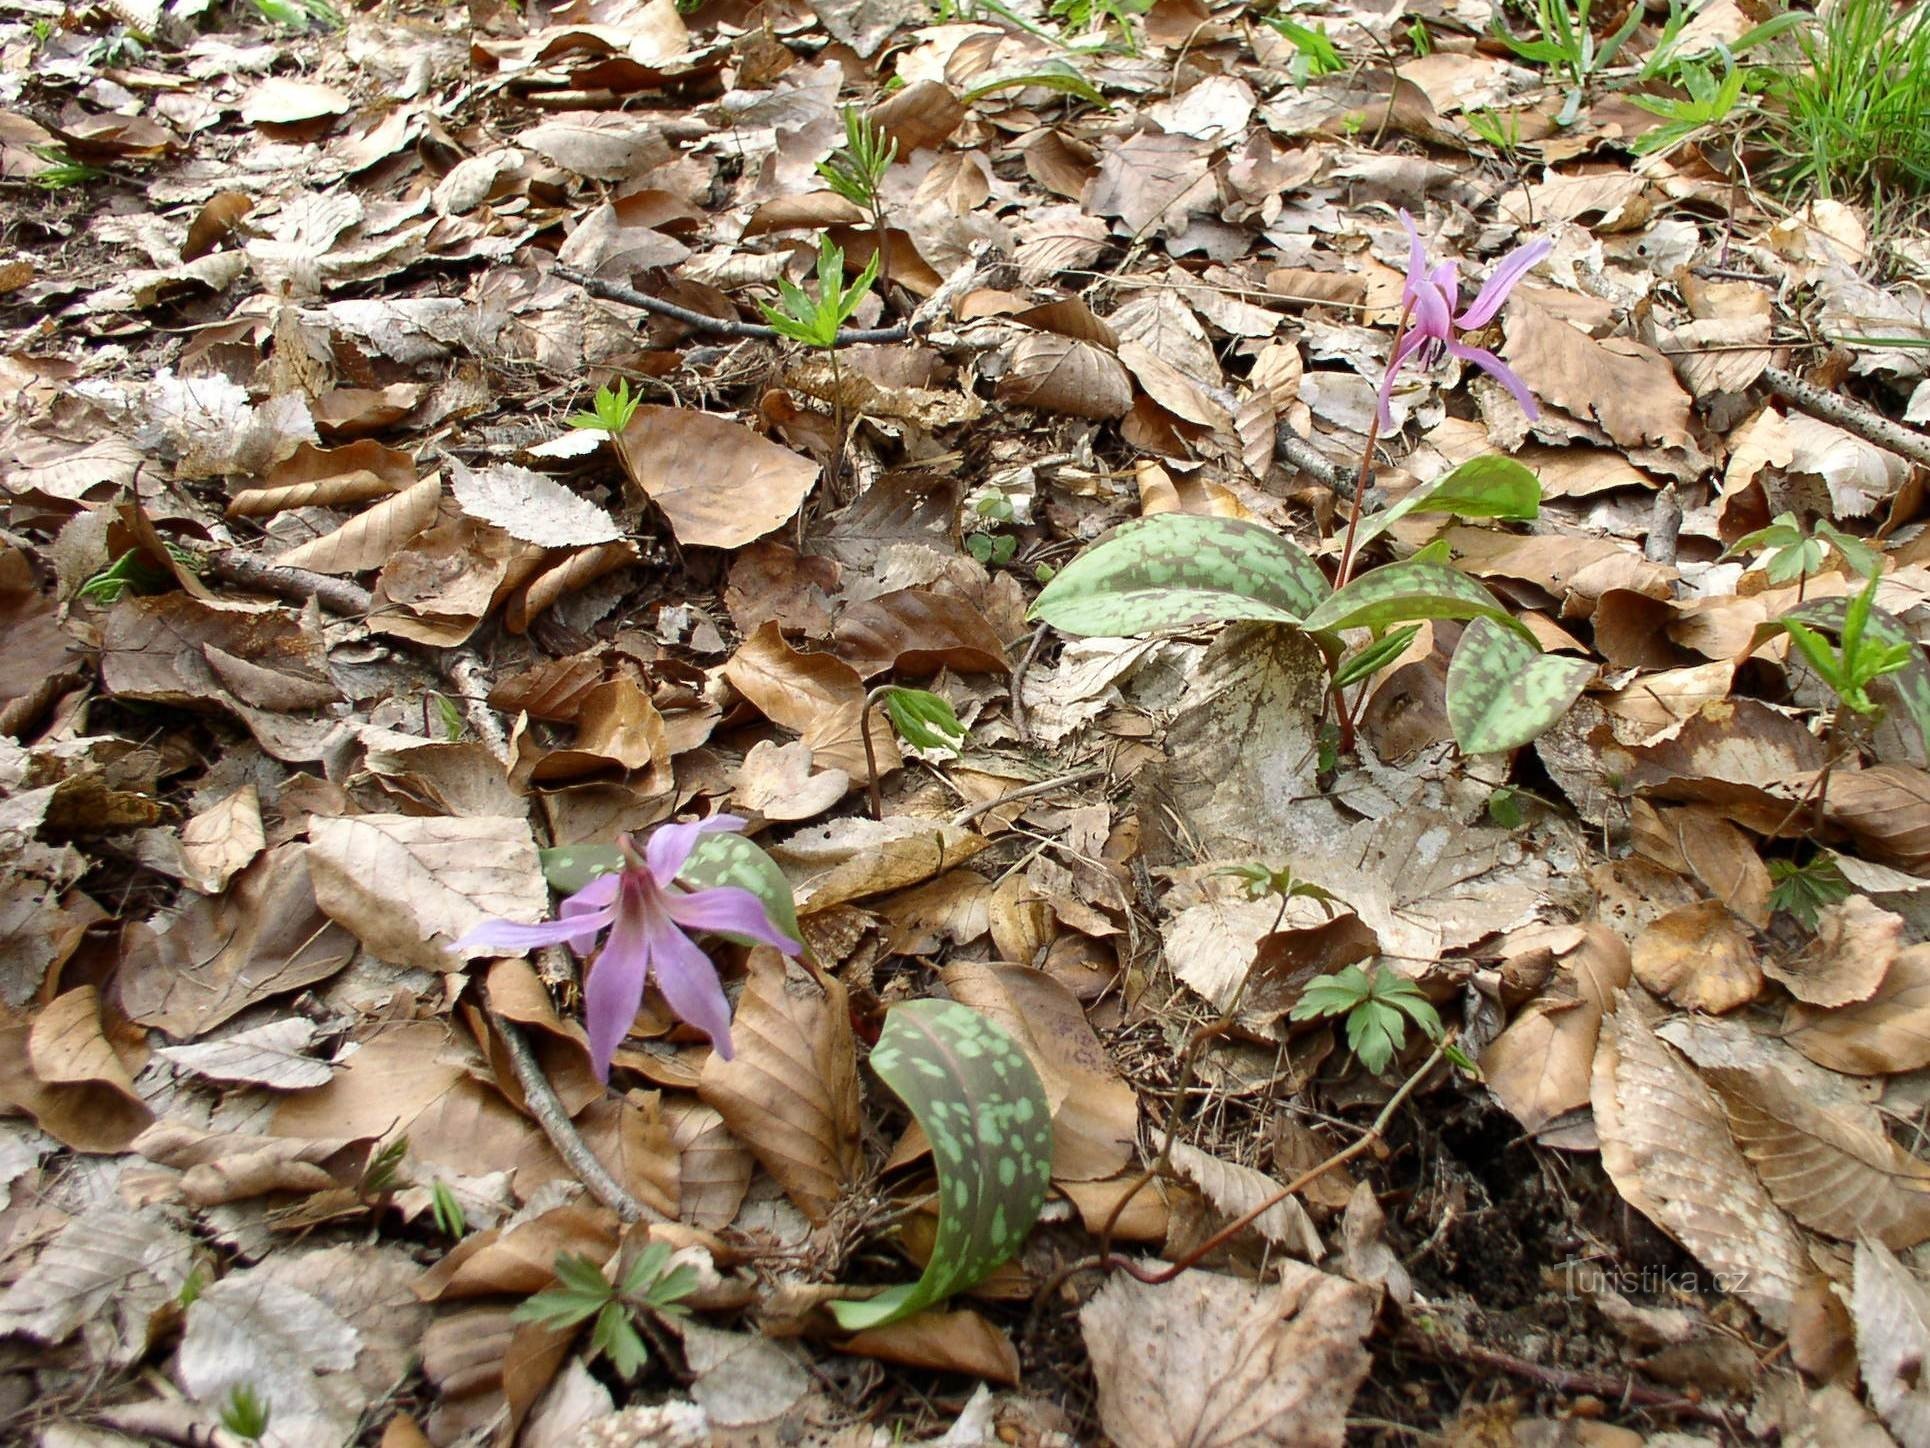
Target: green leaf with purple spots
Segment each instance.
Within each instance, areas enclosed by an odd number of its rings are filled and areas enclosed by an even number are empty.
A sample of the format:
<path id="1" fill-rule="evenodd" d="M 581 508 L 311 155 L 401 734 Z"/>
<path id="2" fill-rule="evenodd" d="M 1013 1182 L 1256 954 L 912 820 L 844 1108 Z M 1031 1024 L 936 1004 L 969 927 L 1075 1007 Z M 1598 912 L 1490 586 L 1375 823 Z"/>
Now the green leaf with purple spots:
<path id="1" fill-rule="evenodd" d="M 1595 673 L 1595 666 L 1585 660 L 1549 655 L 1487 617 L 1470 622 L 1457 646 L 1447 674 L 1445 707 L 1460 750 L 1469 755 L 1501 752 L 1529 742 L 1561 719 Z"/>
<path id="2" fill-rule="evenodd" d="M 1310 631 L 1338 631 L 1354 627 L 1385 628 L 1398 623 L 1426 619 L 1452 619 L 1489 618 L 1532 639 L 1523 625 L 1518 624 L 1482 585 L 1444 560 L 1445 545 L 1435 545 L 1406 561 L 1387 565 L 1356 578 L 1303 619 L 1303 627 Z"/>
<path id="3" fill-rule="evenodd" d="M 726 885 L 744 888 L 760 898 L 772 923 L 793 939 L 802 942 L 791 884 L 775 861 L 755 843 L 734 831 L 701 835 L 677 878 L 684 885 L 694 890 Z M 592 880 L 622 868 L 622 852 L 614 845 L 581 844 L 539 850 L 539 859 L 548 883 L 561 894 L 574 894 Z"/>
<path id="4" fill-rule="evenodd" d="M 1386 510 L 1363 519 L 1357 531 L 1356 547 L 1360 547 L 1412 512 L 1525 521 L 1537 517 L 1542 491 L 1536 474 L 1511 458 L 1491 454 L 1474 457 L 1431 482 L 1416 488 Z"/>
<path id="5" fill-rule="evenodd" d="M 923 998 L 892 1007 L 869 1061 L 875 1073 L 906 1103 L 931 1143 L 938 1188 L 938 1225 L 933 1249 L 921 1279 L 865 1300 L 829 1304 L 842 1329 L 856 1332 L 897 1321 L 976 1284 L 1017 1253 L 1042 1208 L 1050 1178 L 1053 1143 L 1049 1106 L 1036 1070 L 1011 1037 L 986 1017 L 955 1002 Z"/>
<path id="6" fill-rule="evenodd" d="M 1123 637 L 1210 623 L 1243 620 L 1296 624 L 1327 597 L 1330 585 L 1307 554 L 1268 527 L 1244 520 L 1169 513 L 1125 523 L 1054 576 L 1029 612 L 1065 633 L 1084 636 Z"/>

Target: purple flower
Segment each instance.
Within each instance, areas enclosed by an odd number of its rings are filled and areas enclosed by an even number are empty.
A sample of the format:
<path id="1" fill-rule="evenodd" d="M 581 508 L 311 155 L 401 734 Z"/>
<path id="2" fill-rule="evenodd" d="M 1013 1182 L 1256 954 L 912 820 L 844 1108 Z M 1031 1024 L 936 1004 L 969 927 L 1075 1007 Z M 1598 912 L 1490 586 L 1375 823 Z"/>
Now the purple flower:
<path id="1" fill-rule="evenodd" d="M 674 1013 L 707 1034 L 723 1059 L 732 1058 L 729 1005 L 712 962 L 691 937 L 694 932 L 722 932 L 757 939 L 793 956 L 802 948 L 773 924 L 762 902 L 750 890 L 729 886 L 689 891 L 674 884 L 702 833 L 742 829 L 743 819 L 723 814 L 698 823 L 664 825 L 652 834 L 640 858 L 628 835 L 618 840 L 627 861 L 623 869 L 598 878 L 561 902 L 555 921 L 525 924 L 499 920 L 483 921 L 457 941 L 454 949 L 467 955 L 532 949 L 567 942 L 579 956 L 587 954 L 602 930 L 610 933 L 590 972 L 585 991 L 585 1012 L 594 1066 L 606 1082 L 614 1052 L 632 1024 L 651 976 Z"/>
<path id="2" fill-rule="evenodd" d="M 1411 240 L 1410 265 L 1401 298 L 1410 318 L 1389 362 L 1379 392 L 1380 428 L 1391 428 L 1389 401 L 1396 376 L 1407 357 L 1420 350 L 1423 366 L 1435 364 L 1444 353 L 1479 366 L 1508 388 L 1530 420 L 1538 417 L 1538 407 L 1523 381 L 1491 352 L 1456 340 L 1455 332 L 1479 329 L 1492 320 L 1517 282 L 1553 248 L 1546 238 L 1521 247 L 1500 261 L 1472 305 L 1456 317 L 1452 315 L 1459 297 L 1455 262 L 1449 260 L 1429 269 L 1423 243 L 1409 214 L 1403 209 L 1399 216 Z"/>

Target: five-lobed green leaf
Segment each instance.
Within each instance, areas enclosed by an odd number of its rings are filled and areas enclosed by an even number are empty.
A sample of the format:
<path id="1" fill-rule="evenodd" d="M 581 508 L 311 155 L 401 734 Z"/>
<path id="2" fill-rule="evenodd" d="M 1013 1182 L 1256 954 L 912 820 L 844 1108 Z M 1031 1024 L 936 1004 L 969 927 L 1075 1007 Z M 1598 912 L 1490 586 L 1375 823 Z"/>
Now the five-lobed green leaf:
<path id="1" fill-rule="evenodd" d="M 1246 520 L 1167 513 L 1125 523 L 1056 574 L 1037 599 L 1029 613 L 1069 635 L 1116 637 L 1239 620 L 1297 624 L 1327 596 L 1330 585 L 1309 556 L 1270 528 Z"/>
<path id="2" fill-rule="evenodd" d="M 988 1018 L 955 1002 L 921 998 L 891 1008 L 870 1059 L 873 1070 L 905 1102 L 930 1141 L 938 1189 L 938 1226 L 932 1252 L 921 1278 L 865 1300 L 829 1304 L 841 1327 L 854 1332 L 893 1323 L 974 1285 L 1018 1251 L 1042 1207 L 1050 1178 L 1053 1140 L 1048 1101 L 1035 1069 L 1010 1036 Z"/>
<path id="3" fill-rule="evenodd" d="M 1566 712 L 1596 672 L 1589 661 L 1541 653 L 1538 647 L 1486 617 L 1473 620 L 1464 631 L 1447 672 L 1446 709 L 1459 748 L 1468 755 L 1496 753 L 1523 745 L 1553 726 Z"/>

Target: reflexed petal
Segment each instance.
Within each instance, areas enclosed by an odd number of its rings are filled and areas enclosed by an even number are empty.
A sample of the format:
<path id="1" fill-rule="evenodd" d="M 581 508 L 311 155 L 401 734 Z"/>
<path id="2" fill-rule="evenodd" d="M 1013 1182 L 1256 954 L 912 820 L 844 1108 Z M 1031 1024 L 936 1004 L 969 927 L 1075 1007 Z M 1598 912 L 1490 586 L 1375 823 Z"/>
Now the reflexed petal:
<path id="1" fill-rule="evenodd" d="M 1445 341 L 1452 335 L 1452 299 L 1441 292 L 1430 277 L 1415 293 L 1413 312 L 1409 325 L 1409 337 Z"/>
<path id="2" fill-rule="evenodd" d="M 1486 324 L 1498 311 L 1512 289 L 1528 271 L 1552 250 L 1552 241 L 1543 239 L 1521 247 L 1499 262 L 1473 303 L 1457 320 L 1463 329 L 1476 329 Z"/>
<path id="3" fill-rule="evenodd" d="M 645 848 L 645 862 L 658 884 L 667 887 L 686 863 L 700 836 L 707 833 L 741 830 L 746 822 L 740 817 L 720 814 L 700 822 L 663 825 L 652 834 Z"/>
<path id="4" fill-rule="evenodd" d="M 713 963 L 703 951 L 666 918 L 650 921 L 651 962 L 658 988 L 675 1015 L 709 1035 L 714 1049 L 726 1060 L 732 1059 L 733 1049 L 730 1037 L 730 1008 Z"/>
<path id="5" fill-rule="evenodd" d="M 1435 290 L 1444 300 L 1450 312 L 1458 302 L 1458 285 L 1457 264 L 1451 259 L 1437 265 L 1429 275 L 1429 282 Z"/>
<path id="6" fill-rule="evenodd" d="M 1378 396 L 1378 412 L 1382 430 L 1390 429 L 1392 422 L 1389 401 L 1400 369 L 1406 358 L 1429 339 L 1410 329 L 1402 337 L 1384 372 Z"/>
<path id="7" fill-rule="evenodd" d="M 1426 282 L 1427 270 L 1424 244 L 1409 213 L 1403 208 L 1398 215 L 1410 238 L 1410 260 L 1403 295 L 1403 301 L 1411 300 Z"/>
<path id="8" fill-rule="evenodd" d="M 590 971 L 584 992 L 586 1021 L 594 1065 L 600 1078 L 607 1082 L 614 1052 L 627 1034 L 640 1007 L 651 960 L 647 919 L 640 909 L 624 909 L 625 900 L 612 909 L 616 918 L 608 941 Z"/>
<path id="9" fill-rule="evenodd" d="M 486 920 L 471 928 L 452 946 L 456 953 L 471 956 L 494 952 L 521 954 L 530 950 L 566 942 L 584 933 L 591 934 L 609 924 L 613 911 L 607 910 L 569 919 L 525 924 L 501 920 Z"/>
<path id="10" fill-rule="evenodd" d="M 686 931 L 703 931 L 736 935 L 765 942 L 787 954 L 796 955 L 801 946 L 771 922 L 763 902 L 751 891 L 737 887 L 721 886 L 688 893 L 668 892 L 667 914 Z"/>
<path id="11" fill-rule="evenodd" d="M 609 924 L 613 916 L 611 911 L 621 886 L 622 875 L 620 871 L 599 877 L 574 894 L 564 899 L 559 906 L 559 921 L 568 921 L 581 932 L 570 937 L 567 943 L 579 957 L 586 955 L 594 945 L 597 932 Z"/>
<path id="12" fill-rule="evenodd" d="M 1481 367 L 1509 390 L 1520 405 L 1530 421 L 1539 418 L 1538 404 L 1521 378 L 1489 351 L 1457 342 L 1449 342 L 1449 351 L 1455 356 Z"/>

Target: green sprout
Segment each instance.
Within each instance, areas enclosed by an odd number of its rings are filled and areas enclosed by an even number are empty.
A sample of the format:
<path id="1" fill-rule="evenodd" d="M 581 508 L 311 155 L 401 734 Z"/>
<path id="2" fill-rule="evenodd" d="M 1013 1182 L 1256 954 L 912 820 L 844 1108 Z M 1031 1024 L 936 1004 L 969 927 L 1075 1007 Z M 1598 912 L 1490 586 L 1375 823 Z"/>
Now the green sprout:
<path id="1" fill-rule="evenodd" d="M 1918 648 L 1911 639 L 1887 644 L 1869 636 L 1867 629 L 1880 579 L 1875 574 L 1847 606 L 1838 644 L 1834 649 L 1823 635 L 1791 617 L 1778 620 L 1810 667 L 1849 710 L 1866 717 L 1876 714 L 1882 707 L 1867 694 L 1867 687 L 1875 680 L 1904 668 Z"/>
<path id="2" fill-rule="evenodd" d="M 1846 899 L 1853 893 L 1851 884 L 1844 878 L 1833 854 L 1823 851 L 1801 866 L 1790 860 L 1772 859 L 1767 863 L 1773 886 L 1769 901 L 1772 909 L 1786 913 L 1813 933 L 1817 929 L 1821 911 Z"/>
<path id="3" fill-rule="evenodd" d="M 1720 556 L 1725 559 L 1759 549 L 1766 550 L 1757 561 L 1769 582 L 1779 586 L 1803 582 L 1823 569 L 1829 552 L 1834 552 L 1857 576 L 1871 577 L 1881 571 L 1881 554 L 1871 546 L 1839 530 L 1826 520 L 1818 519 L 1813 534 L 1806 532 L 1794 512 L 1779 513 L 1770 525 L 1742 537 Z"/>
<path id="4" fill-rule="evenodd" d="M 943 697 L 928 691 L 897 686 L 889 686 L 882 691 L 881 703 L 899 736 L 914 748 L 959 751 L 967 734 L 967 729 L 958 719 L 951 703 Z"/>
<path id="5" fill-rule="evenodd" d="M 250 1383 L 240 1383 L 233 1386 L 217 1411 L 223 1428 L 241 1438 L 251 1442 L 258 1442 L 266 1433 L 271 1420 L 270 1405 Z"/>
<path id="6" fill-rule="evenodd" d="M 698 1286 L 695 1272 L 685 1263 L 666 1270 L 672 1250 L 667 1243 L 652 1241 L 637 1256 L 618 1284 L 613 1285 L 594 1261 L 576 1254 L 560 1253 L 554 1265 L 559 1285 L 531 1296 L 512 1313 L 515 1321 L 540 1323 L 552 1331 L 573 1329 L 594 1316 L 589 1358 L 606 1355 L 614 1371 L 627 1382 L 649 1362 L 648 1351 L 635 1325 L 638 1311 L 679 1317 L 688 1311 L 679 1304 Z"/>
<path id="7" fill-rule="evenodd" d="M 466 1214 L 451 1188 L 439 1178 L 431 1187 L 431 1212 L 438 1229 L 447 1237 L 453 1240 L 460 1240 L 467 1232 Z"/>
<path id="8" fill-rule="evenodd" d="M 1283 16 L 1273 15 L 1265 17 L 1266 23 L 1294 47 L 1295 53 L 1288 72 L 1296 88 L 1304 88 L 1309 80 L 1344 72 L 1348 63 L 1341 57 L 1322 23 L 1316 28 L 1300 24 Z"/>
<path id="9" fill-rule="evenodd" d="M 1218 868 L 1212 873 L 1234 877 L 1241 882 L 1242 891 L 1250 901 L 1259 901 L 1270 895 L 1278 895 L 1284 901 L 1299 898 L 1312 899 L 1325 907 L 1336 898 L 1325 888 L 1296 876 L 1290 866 L 1274 868 L 1257 861 Z"/>
<path id="10" fill-rule="evenodd" d="M 63 148 L 56 144 L 32 147 L 33 154 L 48 164 L 46 168 L 34 174 L 32 179 L 36 185 L 49 190 L 65 189 L 105 178 L 108 173 L 102 169 L 77 161 Z"/>
<path id="11" fill-rule="evenodd" d="M 818 164 L 817 172 L 836 193 L 856 205 L 875 214 L 879 205 L 879 191 L 884 175 L 896 158 L 897 142 L 883 133 L 882 129 L 854 106 L 846 106 L 842 110 L 847 142 Z"/>
<path id="12" fill-rule="evenodd" d="M 1017 550 L 1018 540 L 1016 535 L 975 530 L 963 539 L 967 553 L 984 566 L 1000 566 L 1010 562 Z M 1011 500 L 1002 493 L 995 493 L 980 499 L 975 510 L 978 517 L 994 525 L 1011 523 L 1015 515 Z"/>
<path id="13" fill-rule="evenodd" d="M 1341 970 L 1313 981 L 1290 1012 L 1291 1019 L 1303 1021 L 1345 1015 L 1348 1046 L 1372 1074 L 1381 1074 L 1405 1043 L 1407 1022 L 1417 1025 L 1427 1038 L 1439 1043 L 1445 1032 L 1439 1015 L 1414 982 L 1384 966 L 1377 966 L 1372 975 L 1352 963 Z M 1470 1070 L 1472 1065 L 1451 1048 L 1449 1057 Z"/>
<path id="14" fill-rule="evenodd" d="M 362 1174 L 359 1184 L 359 1194 L 365 1199 L 381 1196 L 393 1191 L 401 1184 L 400 1169 L 410 1147 L 407 1136 L 398 1136 L 391 1142 L 378 1148 L 370 1158 Z"/>
<path id="15" fill-rule="evenodd" d="M 304 32 L 313 27 L 332 32 L 341 30 L 345 24 L 341 12 L 325 0 L 252 0 L 254 7 L 264 19 L 292 31 Z"/>
<path id="16" fill-rule="evenodd" d="M 614 392 L 607 384 L 599 387 L 594 397 L 591 410 L 574 412 L 566 420 L 570 428 L 602 430 L 614 436 L 622 432 L 630 422 L 641 401 L 640 397 L 633 398 L 629 390 L 627 379 L 619 379 Z"/>
<path id="17" fill-rule="evenodd" d="M 1644 6 L 1632 5 L 1624 22 L 1606 38 L 1598 41 L 1591 26 L 1592 0 L 1535 0 L 1535 14 L 1541 34 L 1538 39 L 1522 41 L 1509 33 L 1497 16 L 1492 33 L 1518 57 L 1549 67 L 1568 82 L 1569 89 L 1562 112 L 1555 121 L 1558 126 L 1567 127 L 1578 115 L 1585 88 L 1608 67 L 1645 17 Z"/>
<path id="18" fill-rule="evenodd" d="M 1638 156 L 1671 151 L 1705 129 L 1726 123 L 1742 99 L 1745 76 L 1724 54 L 1720 79 L 1707 65 L 1684 61 L 1678 68 L 1677 77 L 1687 97 L 1659 97 L 1637 94 L 1628 97 L 1639 107 L 1663 119 L 1664 124 L 1640 136 L 1631 147 Z"/>
<path id="19" fill-rule="evenodd" d="M 188 1272 L 176 1294 L 175 1300 L 178 1307 L 184 1311 L 196 1302 L 208 1284 L 208 1277 L 205 1267 L 197 1262 Z"/>
<path id="20" fill-rule="evenodd" d="M 173 581 L 169 575 L 150 564 L 136 550 L 129 550 L 116 558 L 81 584 L 77 592 L 80 598 L 104 606 L 114 604 L 128 592 L 153 593 L 164 589 Z M 198 571 L 201 561 L 189 549 L 170 543 L 165 545 L 171 558 L 184 567 Z"/>
<path id="21" fill-rule="evenodd" d="M 810 347 L 833 351 L 837 347 L 840 330 L 869 292 L 878 274 L 879 255 L 875 253 L 855 282 L 846 287 L 844 252 L 827 237 L 821 237 L 818 259 L 818 294 L 815 298 L 782 276 L 776 281 L 781 297 L 780 305 L 760 304 L 770 325 L 779 334 Z"/>

